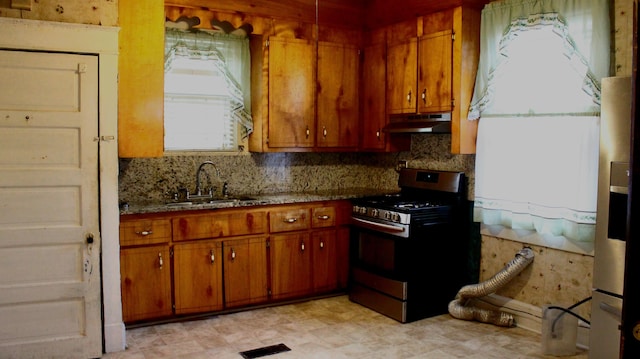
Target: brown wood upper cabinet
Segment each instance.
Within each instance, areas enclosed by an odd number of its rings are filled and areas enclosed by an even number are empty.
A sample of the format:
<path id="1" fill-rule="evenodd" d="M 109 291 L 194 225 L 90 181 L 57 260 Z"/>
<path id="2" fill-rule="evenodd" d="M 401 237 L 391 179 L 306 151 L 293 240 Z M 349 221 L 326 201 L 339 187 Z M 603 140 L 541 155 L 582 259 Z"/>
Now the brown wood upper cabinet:
<path id="1" fill-rule="evenodd" d="M 452 130 L 452 153 L 475 153 L 475 144 L 477 129 L 477 121 L 467 121 L 467 114 L 475 81 L 479 51 L 479 36 L 480 14 L 479 10 L 465 7 L 458 7 L 448 10 L 422 16 L 416 21 L 409 21 L 387 27 L 387 113 L 391 115 L 404 114 L 451 112 Z"/>
<path id="2" fill-rule="evenodd" d="M 270 36 L 266 41 L 264 38 L 252 40 L 252 103 L 254 126 L 254 131 L 249 140 L 249 148 L 251 152 L 342 151 L 356 151 L 358 146 L 359 112 L 359 51 L 357 47 L 345 44 L 321 41 L 317 45 L 311 40 L 298 39 Z"/>
<path id="3" fill-rule="evenodd" d="M 420 60 L 418 64 L 418 96 L 417 101 L 419 113 L 448 112 L 452 111 L 454 105 L 452 93 L 452 66 L 453 34 L 451 29 L 423 35 L 419 40 L 418 51 L 418 59 Z"/>
<path id="4" fill-rule="evenodd" d="M 118 80 L 118 157 L 128 158 L 137 157 L 161 157 L 164 152 L 164 27 L 165 19 L 163 3 L 153 0 L 142 0 L 138 1 L 123 1 L 118 4 L 120 29 L 119 33 Z"/>
<path id="5" fill-rule="evenodd" d="M 268 62 L 268 104 L 267 147 L 275 149 L 298 148 L 310 148 L 314 146 L 315 130 L 314 82 L 315 76 L 314 66 L 315 60 L 315 52 L 313 43 L 306 40 L 270 37 L 267 44 Z"/>
<path id="6" fill-rule="evenodd" d="M 359 97 L 359 48 L 349 45 L 320 41 L 318 45 L 317 86 L 317 125 L 316 146 L 323 148 L 342 148 L 355 150 L 358 145 Z"/>
<path id="7" fill-rule="evenodd" d="M 453 34 L 451 29 L 410 39 L 405 42 L 389 44 L 387 60 L 388 82 L 387 92 L 388 110 L 389 114 L 448 112 L 452 111 L 452 50 Z"/>
<path id="8" fill-rule="evenodd" d="M 405 151 L 410 149 L 410 135 L 398 135 L 390 136 L 382 130 L 388 122 L 386 107 L 386 69 L 387 59 L 386 30 L 382 28 L 365 33 L 365 43 L 362 62 L 362 82 L 361 103 L 362 109 L 360 151 L 382 152 Z"/>
<path id="9" fill-rule="evenodd" d="M 417 73 L 417 63 L 418 59 L 417 54 L 417 38 L 412 38 L 405 41 L 394 43 L 389 43 L 387 47 L 387 113 L 392 114 L 416 113 Z"/>

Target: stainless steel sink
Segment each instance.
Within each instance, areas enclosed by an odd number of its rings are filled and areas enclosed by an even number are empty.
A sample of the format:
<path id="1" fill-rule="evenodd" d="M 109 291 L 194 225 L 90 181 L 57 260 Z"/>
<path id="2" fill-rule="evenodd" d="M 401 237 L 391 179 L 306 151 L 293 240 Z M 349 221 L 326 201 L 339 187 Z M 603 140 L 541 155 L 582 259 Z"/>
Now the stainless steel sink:
<path id="1" fill-rule="evenodd" d="M 256 198 L 243 196 L 239 196 L 235 197 L 214 198 L 198 199 L 192 199 L 185 201 L 175 202 L 171 202 L 165 204 L 168 206 L 187 206 L 207 204 L 216 204 L 233 203 L 237 203 L 245 201 L 256 201 Z"/>

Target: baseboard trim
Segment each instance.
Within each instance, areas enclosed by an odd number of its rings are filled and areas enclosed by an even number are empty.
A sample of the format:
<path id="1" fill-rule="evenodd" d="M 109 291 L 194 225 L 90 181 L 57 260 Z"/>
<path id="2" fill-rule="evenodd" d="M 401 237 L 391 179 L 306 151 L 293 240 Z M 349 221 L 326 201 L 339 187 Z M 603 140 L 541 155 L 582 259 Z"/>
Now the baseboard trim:
<path id="1" fill-rule="evenodd" d="M 478 307 L 495 310 L 499 310 L 513 315 L 517 327 L 529 330 L 541 334 L 542 318 L 542 308 L 516 300 L 495 294 L 491 294 L 487 296 L 475 299 L 475 303 Z"/>
<path id="2" fill-rule="evenodd" d="M 121 321 L 120 323 L 110 324 L 104 326 L 104 347 L 103 349 L 105 353 L 108 353 L 122 351 L 126 349 L 126 333 L 124 324 Z"/>
<path id="3" fill-rule="evenodd" d="M 498 310 L 511 314 L 514 318 L 516 326 L 536 333 L 541 334 L 542 330 L 542 308 L 526 303 L 506 297 L 495 294 L 491 294 L 485 297 L 473 299 L 478 307 L 487 309 Z M 589 327 L 585 322 L 583 326 L 579 324 L 577 336 L 577 346 L 582 349 L 588 350 L 589 340 Z"/>

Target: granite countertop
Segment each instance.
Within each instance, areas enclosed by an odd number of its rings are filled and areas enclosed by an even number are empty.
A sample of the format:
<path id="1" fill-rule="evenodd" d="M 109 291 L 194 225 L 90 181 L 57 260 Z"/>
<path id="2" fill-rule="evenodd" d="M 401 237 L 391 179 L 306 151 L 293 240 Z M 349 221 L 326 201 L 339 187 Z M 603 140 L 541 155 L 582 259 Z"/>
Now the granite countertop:
<path id="1" fill-rule="evenodd" d="M 366 188 L 353 188 L 347 189 L 323 191 L 263 194 L 257 195 L 246 195 L 230 196 L 237 199 L 216 201 L 212 203 L 188 203 L 182 202 L 170 203 L 133 203 L 121 204 L 120 209 L 120 215 L 144 214 L 170 212 L 206 210 L 222 208 L 232 208 L 264 205 L 289 204 L 322 201 L 351 199 L 369 196 L 393 193 L 398 192 L 396 191 Z"/>

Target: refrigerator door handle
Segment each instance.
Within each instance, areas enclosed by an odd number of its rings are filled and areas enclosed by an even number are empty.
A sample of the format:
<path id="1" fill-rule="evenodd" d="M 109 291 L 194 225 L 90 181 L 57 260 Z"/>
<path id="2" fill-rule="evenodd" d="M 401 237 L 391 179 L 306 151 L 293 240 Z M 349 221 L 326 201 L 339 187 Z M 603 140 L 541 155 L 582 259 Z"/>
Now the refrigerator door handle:
<path id="1" fill-rule="evenodd" d="M 600 302 L 599 304 L 599 308 L 608 313 L 614 315 L 620 322 L 621 318 L 621 309 L 615 306 L 608 304 L 604 302 Z"/>

